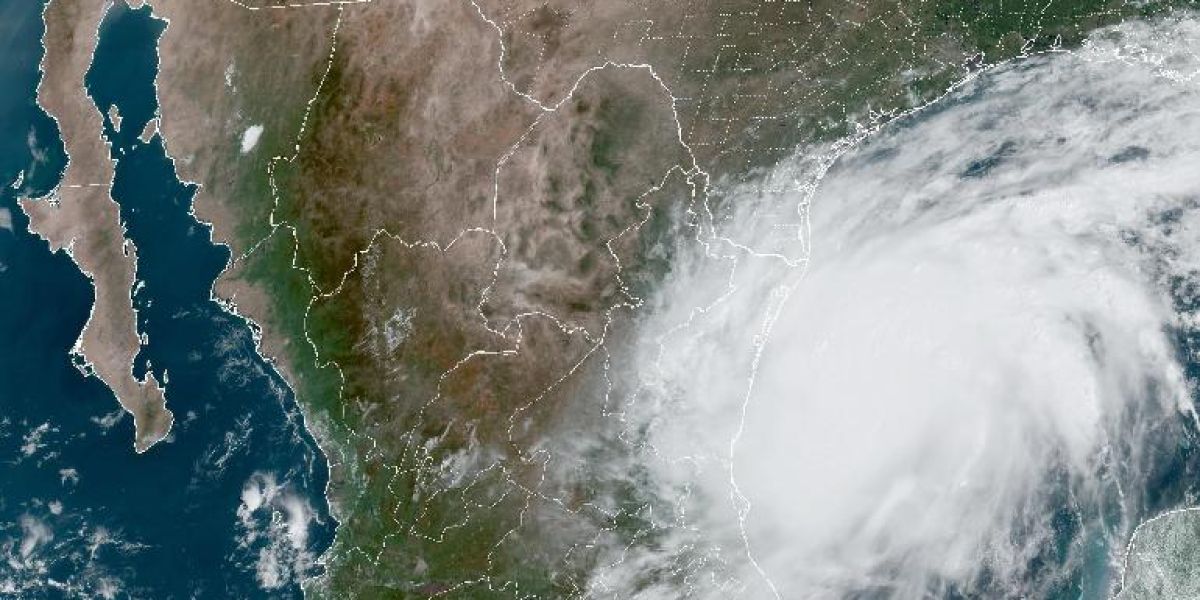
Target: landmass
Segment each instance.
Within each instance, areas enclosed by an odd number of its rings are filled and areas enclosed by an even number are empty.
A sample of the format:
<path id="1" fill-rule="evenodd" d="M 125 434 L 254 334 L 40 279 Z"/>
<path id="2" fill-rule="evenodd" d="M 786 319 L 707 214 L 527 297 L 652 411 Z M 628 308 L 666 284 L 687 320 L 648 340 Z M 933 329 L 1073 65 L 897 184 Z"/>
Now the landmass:
<path id="1" fill-rule="evenodd" d="M 1025 53 L 1069 47 L 1098 26 L 1162 7 L 1108 2 L 733 2 L 421 1 L 348 3 L 161 0 L 151 6 L 171 23 L 161 42 L 159 128 L 182 176 L 201 185 L 195 209 L 235 257 L 213 292 L 261 326 L 261 347 L 293 385 L 333 468 L 330 496 L 340 527 L 326 576 L 310 586 L 313 591 L 358 597 L 493 596 L 578 597 L 595 566 L 617 559 L 615 550 L 653 541 L 650 506 L 628 477 L 596 474 L 604 456 L 574 435 L 609 415 L 609 399 L 631 391 L 611 379 L 646 302 L 681 244 L 716 238 L 735 206 L 728 191 L 801 148 L 853 137 L 935 98 L 982 67 Z M 805 244 L 801 216 L 794 213 L 754 243 L 788 257 Z M 825 167 L 817 163 L 809 174 L 753 193 L 804 195 Z"/>
<path id="2" fill-rule="evenodd" d="M 1200 596 L 1200 580 L 1196 576 L 1196 562 L 1200 545 L 1200 509 L 1185 509 L 1169 512 L 1148 520 L 1137 528 L 1131 539 L 1125 556 L 1121 589 L 1116 598 L 1120 600 L 1133 600 L 1163 598 L 1194 598 Z"/>
<path id="3" fill-rule="evenodd" d="M 65 249 L 94 284 L 95 298 L 92 312 L 75 347 L 99 379 L 112 390 L 121 406 L 134 417 L 136 452 L 144 452 L 167 436 L 173 423 L 173 413 L 166 408 L 164 390 L 150 373 L 140 382 L 133 374 L 133 361 L 140 347 L 132 296 L 136 264 L 136 247 L 125 237 L 117 206 L 110 194 L 114 168 L 103 138 L 101 116 L 86 93 L 82 82 L 90 64 L 97 28 L 105 9 L 105 4 L 83 0 L 53 0 L 46 9 L 44 76 L 36 97 L 43 108 L 57 120 L 69 157 L 67 169 L 51 199 L 21 199 L 20 206 L 30 219 L 30 230 L 46 240 L 54 251 Z"/>
<path id="4" fill-rule="evenodd" d="M 329 58 L 339 10 L 326 6 L 311 6 L 302 11 L 282 10 L 254 14 L 238 3 L 225 1 L 197 2 L 166 0 L 154 3 L 155 14 L 170 21 L 160 44 L 159 99 L 161 117 L 156 125 L 160 129 L 181 177 L 202 185 L 194 204 L 197 218 L 212 225 L 214 241 L 230 246 L 233 253 L 232 263 L 215 285 L 214 295 L 232 303 L 234 310 L 260 324 L 278 322 L 269 287 L 250 283 L 245 255 L 274 233 L 274 170 L 294 157 L 307 111 Z M 303 337 L 277 327 L 262 327 L 261 347 L 294 386 L 301 375 L 290 366 L 293 352 L 303 352 Z M 242 152 L 242 141 L 247 130 L 257 127 L 256 144 Z M 281 263 L 271 267 L 291 270 L 289 264 Z"/>

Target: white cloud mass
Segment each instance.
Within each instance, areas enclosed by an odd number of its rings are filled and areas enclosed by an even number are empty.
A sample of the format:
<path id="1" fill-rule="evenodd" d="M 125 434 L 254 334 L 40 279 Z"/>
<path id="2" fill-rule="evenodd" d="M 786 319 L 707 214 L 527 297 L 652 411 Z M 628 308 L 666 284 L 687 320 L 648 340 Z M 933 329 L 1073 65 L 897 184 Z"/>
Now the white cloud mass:
<path id="1" fill-rule="evenodd" d="M 253 568 L 262 590 L 273 590 L 301 580 L 308 574 L 315 561 L 308 548 L 308 528 L 316 518 L 311 506 L 302 498 L 296 495 L 287 484 L 278 483 L 272 473 L 255 472 L 244 484 L 236 513 L 239 525 L 237 561 Z"/>
<path id="2" fill-rule="evenodd" d="M 1200 24 L 1181 17 L 1152 24 L 1132 23 L 1097 34 L 1081 50 L 1024 59 L 983 74 L 929 108 L 890 124 L 838 159 L 813 190 L 805 176 L 823 171 L 811 152 L 762 176 L 759 186 L 727 186 L 722 193 L 734 216 L 683 250 L 643 329 L 635 374 L 643 385 L 625 400 L 622 424 L 670 513 L 656 518 L 671 534 L 652 550 L 624 550 L 620 561 L 596 572 L 590 586 L 597 597 L 940 597 L 946 594 L 1044 597 L 1081 569 L 1085 595 L 1106 596 L 1119 579 L 1120 552 L 1143 510 L 1143 491 L 1153 449 L 1172 443 L 1194 416 L 1175 337 L 1194 328 L 1200 230 Z M 791 245 L 765 234 L 790 212 Z"/>
<path id="3" fill-rule="evenodd" d="M 264 126 L 256 124 L 247 128 L 243 133 L 240 144 L 240 152 L 244 155 L 252 151 L 256 146 L 264 130 Z"/>

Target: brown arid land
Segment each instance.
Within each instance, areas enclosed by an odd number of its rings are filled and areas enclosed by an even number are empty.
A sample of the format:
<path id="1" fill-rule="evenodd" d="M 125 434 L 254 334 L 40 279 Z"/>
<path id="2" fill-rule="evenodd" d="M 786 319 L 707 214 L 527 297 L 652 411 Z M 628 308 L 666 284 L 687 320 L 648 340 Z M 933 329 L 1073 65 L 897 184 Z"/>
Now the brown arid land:
<path id="1" fill-rule="evenodd" d="M 280 362 L 318 426 L 328 422 L 352 432 L 335 447 L 321 434 L 335 463 L 331 493 L 342 522 L 328 585 L 369 597 L 389 589 L 439 590 L 473 577 L 526 578 L 531 589 L 572 585 L 602 551 L 565 552 L 573 536 L 616 538 L 604 512 L 586 508 L 591 491 L 552 478 L 542 442 L 580 414 L 578 404 L 594 401 L 608 364 L 606 345 L 630 330 L 641 289 L 652 283 L 671 220 L 654 214 L 689 210 L 704 182 L 697 159 L 719 155 L 711 123 L 688 111 L 688 99 L 671 85 L 704 88 L 703 77 L 652 62 L 662 51 L 640 48 L 637 36 L 610 47 L 593 47 L 645 15 L 634 6 L 614 2 L 567 21 L 550 14 L 508 21 L 487 3 L 413 1 L 250 9 L 231 2 L 190 3 L 162 0 L 154 10 L 171 22 L 161 44 L 161 130 L 183 176 L 202 184 L 195 210 L 239 258 L 215 290 L 264 327 L 263 351 Z M 302 268 L 309 292 L 298 299 L 281 285 L 245 277 L 245 268 L 273 244 L 289 248 L 288 259 L 273 265 Z M 343 382 L 329 397 L 316 397 L 298 380 L 314 366 L 300 364 L 290 347 L 308 341 Z M 459 453 L 482 457 L 462 476 L 479 496 L 445 493 L 432 469 Z M 512 31 L 528 25 L 549 41 L 531 55 Z M 293 302 L 309 302 L 301 332 L 290 328 L 282 313 Z M 264 127 L 258 145 L 243 153 L 242 138 L 252 126 Z M 533 545 L 540 545 L 522 567 L 511 562 Z M 543 576 L 555 568 L 566 574 L 556 583 Z M 743 124 L 719 120 L 722 134 Z M 714 53 L 716 41 L 694 51 Z"/>
<path id="2" fill-rule="evenodd" d="M 803 145 L 838 140 L 929 100 L 967 74 L 982 51 L 1010 57 L 1033 41 L 1034 29 L 995 39 L 982 37 L 961 1 L 776 2 L 743 0 L 375 0 L 332 2 L 268 0 L 159 0 L 150 4 L 170 24 L 160 44 L 160 129 L 181 176 L 201 184 L 194 210 L 233 251 L 234 260 L 214 291 L 263 326 L 262 351 L 281 365 L 335 464 L 330 492 L 341 525 L 326 584 L 336 597 L 509 597 L 572 597 L 607 550 L 636 542 L 646 506 L 615 477 L 593 482 L 590 460 L 548 450 L 599 417 L 620 388 L 608 378 L 647 294 L 671 265 L 671 250 L 705 226 L 710 237 L 733 207 L 723 206 L 721 190 L 750 180 Z M 794 230 L 780 227 L 768 244 L 799 244 Z M 796 181 L 776 193 L 801 194 L 809 182 Z M 626 504 L 597 508 L 600 496 L 623 498 Z M 325 371 L 334 371 L 334 386 L 315 385 Z"/>
<path id="3" fill-rule="evenodd" d="M 268 172 L 294 158 L 304 117 L 329 57 L 338 10 L 324 2 L 299 10 L 254 11 L 229 0 L 163 0 L 153 3 L 155 16 L 168 20 L 168 28 L 160 42 L 159 100 L 161 118 L 151 122 L 163 136 L 181 178 L 201 185 L 193 204 L 197 218 L 212 225 L 213 241 L 231 246 L 233 261 L 214 286 L 214 295 L 231 303 L 237 312 L 263 325 L 273 322 L 270 289 L 250 283 L 245 277 L 243 256 L 272 231 L 271 210 L 274 205 Z M 261 349 L 294 385 L 296 371 L 289 366 L 289 345 L 302 343 L 274 327 L 262 327 Z M 243 153 L 241 146 L 245 132 L 256 125 L 263 131 L 253 148 Z"/>
<path id="4" fill-rule="evenodd" d="M 154 3 L 156 14 L 170 20 L 160 46 L 161 131 L 183 177 L 200 182 L 196 215 L 214 223 L 214 236 L 233 247 L 236 260 L 214 291 L 264 327 L 263 351 L 279 362 L 319 427 L 328 422 L 353 432 L 340 448 L 325 448 L 336 456 L 331 499 L 339 505 L 341 557 L 329 580 L 336 589 L 363 569 L 362 589 L 389 584 L 449 543 L 438 542 L 434 534 L 472 507 L 447 497 L 444 511 L 433 504 L 396 505 L 408 488 L 429 486 L 422 468 L 450 452 L 484 446 L 508 456 L 510 476 L 497 468 L 478 480 L 481 489 L 500 490 L 518 483 L 531 491 L 510 495 L 492 517 L 455 530 L 455 536 L 479 538 L 470 555 L 436 566 L 429 585 L 489 569 L 485 548 L 522 517 L 521 503 L 532 503 L 538 512 L 554 510 L 535 497 L 560 490 L 537 489 L 544 470 L 533 450 L 582 386 L 591 385 L 603 367 L 601 347 L 613 319 L 627 320 L 639 301 L 621 278 L 621 262 L 636 263 L 647 244 L 639 232 L 654 204 L 681 199 L 648 195 L 672 175 L 672 196 L 695 171 L 694 161 L 679 135 L 674 97 L 650 67 L 578 60 L 579 71 L 553 99 L 534 101 L 515 92 L 498 67 L 503 40 L 471 2 L 380 2 L 254 10 L 229 2 L 162 2 Z M 278 267 L 300 266 L 310 286 L 304 331 L 289 330 L 280 313 L 291 299 L 283 286 L 245 277 L 245 267 L 275 242 L 296 251 Z M 345 384 L 332 398 L 307 395 L 291 347 L 307 341 L 338 370 Z M 262 138 L 246 153 L 241 144 L 245 131 L 262 125 Z M 431 450 L 414 452 L 430 435 L 440 440 Z"/>
<path id="5" fill-rule="evenodd" d="M 105 9 L 104 3 L 90 0 L 53 0 L 46 9 L 44 76 L 37 94 L 40 105 L 57 120 L 70 159 L 63 180 L 50 200 L 22 200 L 20 205 L 30 218 L 30 230 L 45 239 L 54 251 L 65 249 L 93 283 L 95 291 L 94 307 L 75 347 L 90 364 L 96 376 L 112 390 L 121 406 L 133 416 L 135 425 L 135 450 L 142 453 L 169 434 L 174 417 L 165 404 L 164 390 L 150 373 L 143 382 L 133 376 L 133 361 L 140 347 L 131 292 L 135 281 L 136 248 L 125 237 L 117 205 L 109 194 L 114 169 L 101 135 L 101 116 L 85 92 L 83 82 L 94 49 L 96 29 Z"/>

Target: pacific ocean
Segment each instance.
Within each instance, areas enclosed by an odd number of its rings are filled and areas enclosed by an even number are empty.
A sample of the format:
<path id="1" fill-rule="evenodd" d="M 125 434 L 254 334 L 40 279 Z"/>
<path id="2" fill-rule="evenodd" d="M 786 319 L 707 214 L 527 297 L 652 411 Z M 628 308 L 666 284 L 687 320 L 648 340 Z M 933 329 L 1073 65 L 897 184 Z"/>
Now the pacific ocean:
<path id="1" fill-rule="evenodd" d="M 306 429 L 294 395 L 275 369 L 257 352 L 250 323 L 224 309 L 211 296 L 212 283 L 228 261 L 228 249 L 212 242 L 208 226 L 196 221 L 190 210 L 196 186 L 179 181 L 162 138 L 141 142 L 137 135 L 158 110 L 153 84 L 157 69 L 157 41 L 166 25 L 146 7 L 134 10 L 115 2 L 104 20 L 86 89 L 102 111 L 116 104 L 125 121 L 119 133 L 105 117 L 105 132 L 117 167 L 112 192 L 138 256 L 135 304 L 145 342 L 134 367 L 138 377 L 149 371 L 166 384 L 168 406 L 177 416 L 171 435 L 142 455 L 134 454 L 132 422 L 103 383 L 88 373 L 70 352 L 89 314 L 93 293 L 90 283 L 65 253 L 51 253 L 46 243 L 28 231 L 17 197 L 52 198 L 66 161 L 55 123 L 36 104 L 43 2 L 0 1 L 7 47 L 0 62 L 6 85 L 0 88 L 0 181 L 0 334 L 0 553 L 0 592 L 9 597 L 151 597 L 158 598 L 301 597 L 300 581 L 320 573 L 319 557 L 331 544 L 335 525 L 323 492 L 329 475 L 325 458 Z"/>

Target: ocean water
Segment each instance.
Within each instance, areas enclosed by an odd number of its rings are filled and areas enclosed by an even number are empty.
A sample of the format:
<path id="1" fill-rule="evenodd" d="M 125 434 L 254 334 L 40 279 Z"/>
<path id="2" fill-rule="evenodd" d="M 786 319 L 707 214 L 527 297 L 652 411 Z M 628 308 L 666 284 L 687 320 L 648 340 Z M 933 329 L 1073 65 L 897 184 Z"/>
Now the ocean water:
<path id="1" fill-rule="evenodd" d="M 209 290 L 229 255 L 189 211 L 197 187 L 179 180 L 161 137 L 142 144 L 136 137 L 156 111 L 157 40 L 166 26 L 146 7 L 134 11 L 117 2 L 105 18 L 86 88 L 101 112 L 116 104 L 125 122 L 120 133 L 105 119 L 105 133 L 117 163 L 113 192 L 130 239 L 138 246 L 136 305 L 145 342 L 134 369 L 140 376 L 149 370 L 166 383 L 168 404 L 177 418 L 171 436 L 140 456 L 132 452 L 133 426 L 102 382 L 83 373 L 69 352 L 90 312 L 92 286 L 64 253 L 54 253 L 30 231 L 14 199 L 51 193 L 67 161 L 54 122 L 34 103 L 40 48 L 42 2 L 0 0 L 0 98 L 0 311 L 0 554 L 0 597 L 100 597 L 179 598 L 300 597 L 300 580 L 319 573 L 318 557 L 331 544 L 334 528 L 323 491 L 328 477 L 325 460 L 304 426 L 295 398 L 277 372 L 256 352 L 251 326 L 213 301 Z"/>

